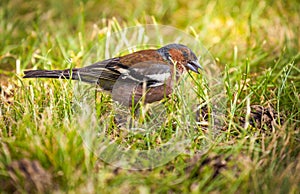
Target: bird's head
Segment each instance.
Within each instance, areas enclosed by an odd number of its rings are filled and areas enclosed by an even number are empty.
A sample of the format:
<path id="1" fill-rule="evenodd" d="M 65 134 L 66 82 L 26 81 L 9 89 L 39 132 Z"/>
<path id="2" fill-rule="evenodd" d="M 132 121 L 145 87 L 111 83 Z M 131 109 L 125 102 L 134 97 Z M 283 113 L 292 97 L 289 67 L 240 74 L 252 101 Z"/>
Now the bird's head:
<path id="1" fill-rule="evenodd" d="M 190 70 L 200 74 L 199 69 L 203 69 L 201 65 L 199 64 L 198 59 L 193 51 L 186 46 L 181 44 L 170 44 L 158 49 L 158 52 L 167 60 L 176 64 L 177 68 L 177 70 L 181 73 L 185 70 Z"/>

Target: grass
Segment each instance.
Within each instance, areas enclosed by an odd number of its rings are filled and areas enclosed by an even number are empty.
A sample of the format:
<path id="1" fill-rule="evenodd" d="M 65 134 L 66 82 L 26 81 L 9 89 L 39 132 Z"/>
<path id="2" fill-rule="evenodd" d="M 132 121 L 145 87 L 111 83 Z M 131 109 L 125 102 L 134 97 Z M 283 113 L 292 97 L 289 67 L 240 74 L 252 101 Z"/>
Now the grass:
<path id="1" fill-rule="evenodd" d="M 300 4 L 296 1 L 281 2 L 277 1 L 192 1 L 154 1 L 147 3 L 136 0 L 132 1 L 53 1 L 39 2 L 14 0 L 0 2 L 0 90 L 1 94 L 0 113 L 0 189 L 2 193 L 19 192 L 29 192 L 114 193 L 126 192 L 135 193 L 234 193 L 300 193 L 300 149 L 299 145 L 300 113 L 300 55 L 299 22 Z M 221 88 L 213 88 L 211 92 L 222 93 L 225 103 L 221 111 L 222 123 L 216 134 L 212 135 L 205 125 L 198 126 L 193 118 L 194 112 L 185 108 L 192 100 L 185 100 L 178 90 L 168 102 L 158 105 L 166 109 L 162 121 L 164 125 L 157 130 L 146 133 L 132 133 L 118 128 L 114 122 L 113 110 L 110 95 L 103 93 L 95 93 L 85 85 L 82 89 L 90 92 L 78 92 L 84 96 L 77 96 L 74 92 L 75 82 L 63 80 L 50 80 L 22 79 L 23 71 L 27 69 L 60 69 L 76 67 L 110 57 L 114 51 L 107 48 L 103 41 L 108 34 L 129 26 L 135 26 L 140 24 L 160 24 L 173 26 L 185 32 L 203 43 L 213 56 L 220 70 Z M 145 150 L 156 147 L 176 136 L 189 135 L 191 139 L 178 156 L 172 147 L 166 147 L 166 161 L 160 161 L 152 154 L 153 161 L 164 164 L 152 169 L 135 170 L 118 168 L 118 153 L 115 146 L 108 147 L 107 156 L 103 155 L 99 142 L 114 141 L 126 148 L 136 149 L 141 148 Z M 193 75 L 193 79 L 188 76 L 186 84 L 191 84 L 198 104 L 207 94 L 202 75 Z M 141 165 L 152 165 L 146 163 L 147 153 L 128 152 L 127 159 L 134 159 Z M 85 102 L 95 105 L 95 109 L 82 109 Z M 99 154 L 107 160 L 112 162 L 110 164 L 98 158 Z M 252 122 L 260 113 L 262 116 Z M 100 50 L 95 50 L 95 45 L 99 46 Z M 262 109 L 253 107 L 258 104 Z"/>

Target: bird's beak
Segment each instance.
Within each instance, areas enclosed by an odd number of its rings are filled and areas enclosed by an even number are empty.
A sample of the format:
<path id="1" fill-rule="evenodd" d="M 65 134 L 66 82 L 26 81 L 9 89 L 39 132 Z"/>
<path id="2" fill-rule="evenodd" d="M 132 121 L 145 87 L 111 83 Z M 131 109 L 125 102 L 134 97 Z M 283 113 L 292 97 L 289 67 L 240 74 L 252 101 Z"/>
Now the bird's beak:
<path id="1" fill-rule="evenodd" d="M 197 70 L 199 69 L 203 70 L 203 68 L 199 63 L 198 61 L 190 61 L 187 63 L 187 67 L 191 70 L 197 73 L 201 73 Z"/>

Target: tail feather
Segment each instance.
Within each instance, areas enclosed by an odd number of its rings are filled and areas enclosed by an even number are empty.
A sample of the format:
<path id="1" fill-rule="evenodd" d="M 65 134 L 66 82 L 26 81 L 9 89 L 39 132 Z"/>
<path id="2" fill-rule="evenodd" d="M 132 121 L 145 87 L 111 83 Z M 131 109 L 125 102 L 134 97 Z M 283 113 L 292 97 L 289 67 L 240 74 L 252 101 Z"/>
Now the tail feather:
<path id="1" fill-rule="evenodd" d="M 70 71 L 68 70 L 29 70 L 24 72 L 25 75 L 24 78 L 61 78 L 70 79 Z"/>
<path id="2" fill-rule="evenodd" d="M 24 75 L 25 74 L 23 78 L 47 78 L 62 79 L 66 79 L 79 80 L 85 82 L 94 83 L 96 79 L 92 79 L 89 77 L 84 76 L 85 73 L 83 73 L 83 75 L 79 75 L 81 74 L 80 69 L 75 69 L 69 70 L 71 69 L 66 69 L 64 70 L 32 70 L 24 71 Z"/>
<path id="3" fill-rule="evenodd" d="M 119 75 L 107 69 L 101 67 L 97 67 L 91 68 L 92 67 L 88 67 L 86 68 L 77 68 L 70 70 L 71 69 L 59 70 L 29 70 L 24 72 L 24 75 L 25 74 L 23 78 L 47 78 L 64 79 L 68 79 L 79 80 L 85 82 L 98 84 L 99 80 L 107 80 L 111 82 L 113 82 L 118 79 Z"/>

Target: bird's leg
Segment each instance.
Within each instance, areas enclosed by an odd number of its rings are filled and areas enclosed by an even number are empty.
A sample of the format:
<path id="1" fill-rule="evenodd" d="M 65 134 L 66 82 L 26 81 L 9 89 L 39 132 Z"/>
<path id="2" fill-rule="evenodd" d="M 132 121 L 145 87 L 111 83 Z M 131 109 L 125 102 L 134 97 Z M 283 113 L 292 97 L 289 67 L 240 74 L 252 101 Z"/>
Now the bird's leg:
<path id="1" fill-rule="evenodd" d="M 146 93 L 147 87 L 146 83 L 147 85 L 146 81 L 143 81 L 142 90 L 142 96 L 138 103 L 139 107 L 137 110 L 139 110 L 140 116 L 138 118 L 139 123 L 143 123 L 145 120 L 146 113 L 147 111 L 146 107 L 147 107 L 145 103 Z"/>

